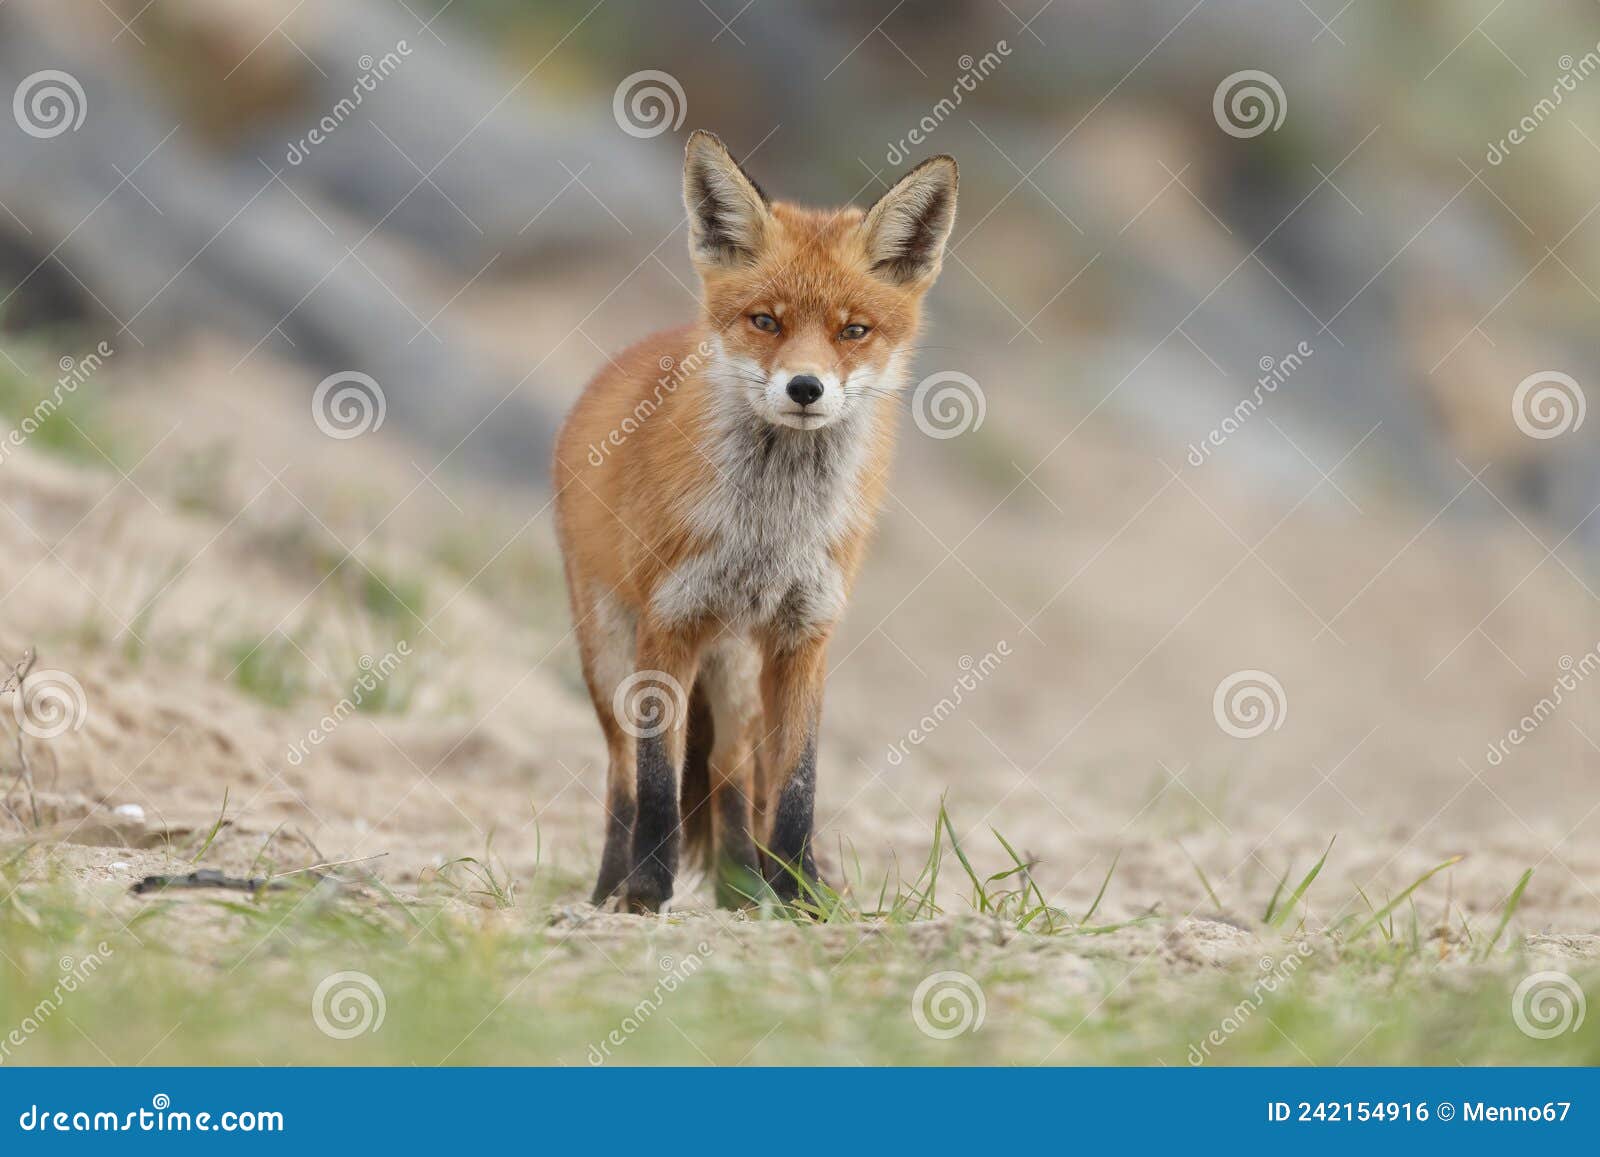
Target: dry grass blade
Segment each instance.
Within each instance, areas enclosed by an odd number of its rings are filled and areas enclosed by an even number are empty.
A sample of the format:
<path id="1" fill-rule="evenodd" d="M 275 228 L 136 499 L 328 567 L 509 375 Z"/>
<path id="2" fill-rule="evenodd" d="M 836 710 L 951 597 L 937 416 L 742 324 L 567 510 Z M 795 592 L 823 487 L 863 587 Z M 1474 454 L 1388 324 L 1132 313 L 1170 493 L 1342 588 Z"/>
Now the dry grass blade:
<path id="1" fill-rule="evenodd" d="M 1189 862 L 1200 881 L 1205 892 L 1216 911 L 1223 912 L 1223 906 L 1204 871 L 1196 859 L 1187 850 L 1180 841 L 1177 845 Z"/>
<path id="2" fill-rule="evenodd" d="M 1267 922 L 1274 927 L 1282 927 L 1320 873 L 1330 854 L 1337 836 L 1331 838 L 1324 852 L 1276 913 L 1276 919 L 1270 904 Z M 1279 893 L 1274 893 L 1274 903 Z"/>
<path id="3" fill-rule="evenodd" d="M 1535 870 L 1531 867 L 1525 870 L 1509 895 L 1502 911 L 1500 919 L 1491 938 L 1486 942 L 1481 951 L 1479 959 L 1486 959 L 1493 950 L 1505 932 L 1519 904 Z"/>
<path id="4" fill-rule="evenodd" d="M 1415 880 L 1397 896 L 1391 899 L 1351 933 L 1347 940 L 1352 942 L 1359 939 L 1385 919 L 1416 890 L 1434 876 L 1462 861 L 1466 857 L 1458 854 L 1433 867 Z"/>
<path id="5" fill-rule="evenodd" d="M 226 822 L 226 816 L 229 799 L 229 789 L 225 788 L 221 808 L 217 818 L 208 832 L 201 845 L 190 861 L 197 864 L 211 847 Z"/>
<path id="6" fill-rule="evenodd" d="M 1105 895 L 1121 855 L 1120 849 L 1114 856 L 1097 894 L 1092 904 L 1080 921 L 1080 925 L 1087 925 L 1098 909 Z"/>

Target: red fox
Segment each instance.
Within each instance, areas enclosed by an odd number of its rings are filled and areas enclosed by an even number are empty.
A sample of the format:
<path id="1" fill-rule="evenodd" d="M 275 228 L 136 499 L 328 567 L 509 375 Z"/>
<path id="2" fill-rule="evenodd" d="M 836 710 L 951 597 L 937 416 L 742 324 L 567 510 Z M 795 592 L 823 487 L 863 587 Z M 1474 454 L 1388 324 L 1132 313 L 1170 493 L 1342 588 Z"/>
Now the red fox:
<path id="1" fill-rule="evenodd" d="M 703 284 L 703 310 L 697 323 L 650 336 L 624 352 L 588 384 L 559 434 L 554 467 L 558 529 L 585 679 L 608 746 L 607 830 L 593 903 L 619 898 L 628 911 L 659 912 L 672 895 L 681 846 L 713 868 L 718 904 L 735 907 L 770 894 L 790 903 L 818 878 L 812 848 L 817 741 L 828 638 L 842 613 L 884 493 L 896 413 L 924 295 L 937 276 L 954 219 L 958 178 L 954 159 L 936 155 L 907 172 L 868 209 L 813 210 L 769 200 L 714 134 L 697 130 L 687 141 L 684 180 L 691 258 Z"/>

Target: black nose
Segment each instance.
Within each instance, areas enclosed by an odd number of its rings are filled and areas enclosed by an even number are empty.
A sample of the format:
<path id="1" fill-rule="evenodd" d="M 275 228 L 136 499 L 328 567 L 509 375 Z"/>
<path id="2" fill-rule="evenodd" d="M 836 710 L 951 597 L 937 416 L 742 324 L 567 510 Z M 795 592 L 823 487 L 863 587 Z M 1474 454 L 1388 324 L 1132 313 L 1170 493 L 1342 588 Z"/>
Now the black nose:
<path id="1" fill-rule="evenodd" d="M 824 391 L 822 383 L 816 376 L 807 374 L 794 376 L 789 381 L 786 388 L 787 395 L 802 407 L 807 406 L 817 401 L 822 395 Z"/>

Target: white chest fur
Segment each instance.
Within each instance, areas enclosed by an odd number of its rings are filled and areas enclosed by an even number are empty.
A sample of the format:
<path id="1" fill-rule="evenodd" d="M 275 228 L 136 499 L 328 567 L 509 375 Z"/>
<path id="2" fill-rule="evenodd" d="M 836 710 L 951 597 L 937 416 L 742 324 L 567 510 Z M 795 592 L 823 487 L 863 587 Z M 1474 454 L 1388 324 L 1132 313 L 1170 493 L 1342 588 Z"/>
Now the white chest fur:
<path id="1" fill-rule="evenodd" d="M 860 479 L 868 448 L 867 416 L 850 416 L 828 428 L 812 431 L 778 428 L 736 411 L 714 430 L 706 452 L 716 469 L 709 489 L 685 502 L 679 516 L 707 549 L 675 568 L 656 589 L 652 609 L 667 622 L 710 616 L 738 632 L 764 626 L 803 632 L 834 622 L 842 612 L 846 595 L 843 577 L 830 558 L 830 550 L 848 534 L 859 531 L 870 515 L 860 498 Z"/>

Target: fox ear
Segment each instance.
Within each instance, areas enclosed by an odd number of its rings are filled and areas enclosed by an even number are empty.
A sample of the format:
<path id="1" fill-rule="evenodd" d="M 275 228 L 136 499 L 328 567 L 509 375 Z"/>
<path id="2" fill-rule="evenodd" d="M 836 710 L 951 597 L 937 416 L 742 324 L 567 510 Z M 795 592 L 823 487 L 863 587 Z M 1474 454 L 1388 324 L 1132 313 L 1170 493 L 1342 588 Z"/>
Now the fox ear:
<path id="1" fill-rule="evenodd" d="M 902 285 L 922 281 L 930 281 L 938 274 L 946 242 L 954 222 L 959 171 L 953 158 L 941 154 L 924 161 L 901 177 L 868 211 L 861 227 L 873 272 L 893 284 Z"/>
<path id="2" fill-rule="evenodd" d="M 757 184 L 744 172 L 717 136 L 704 130 L 696 130 L 687 141 L 684 175 L 684 198 L 690 224 L 690 253 L 697 264 L 731 267 L 750 263 L 762 246 L 769 202 Z"/>

